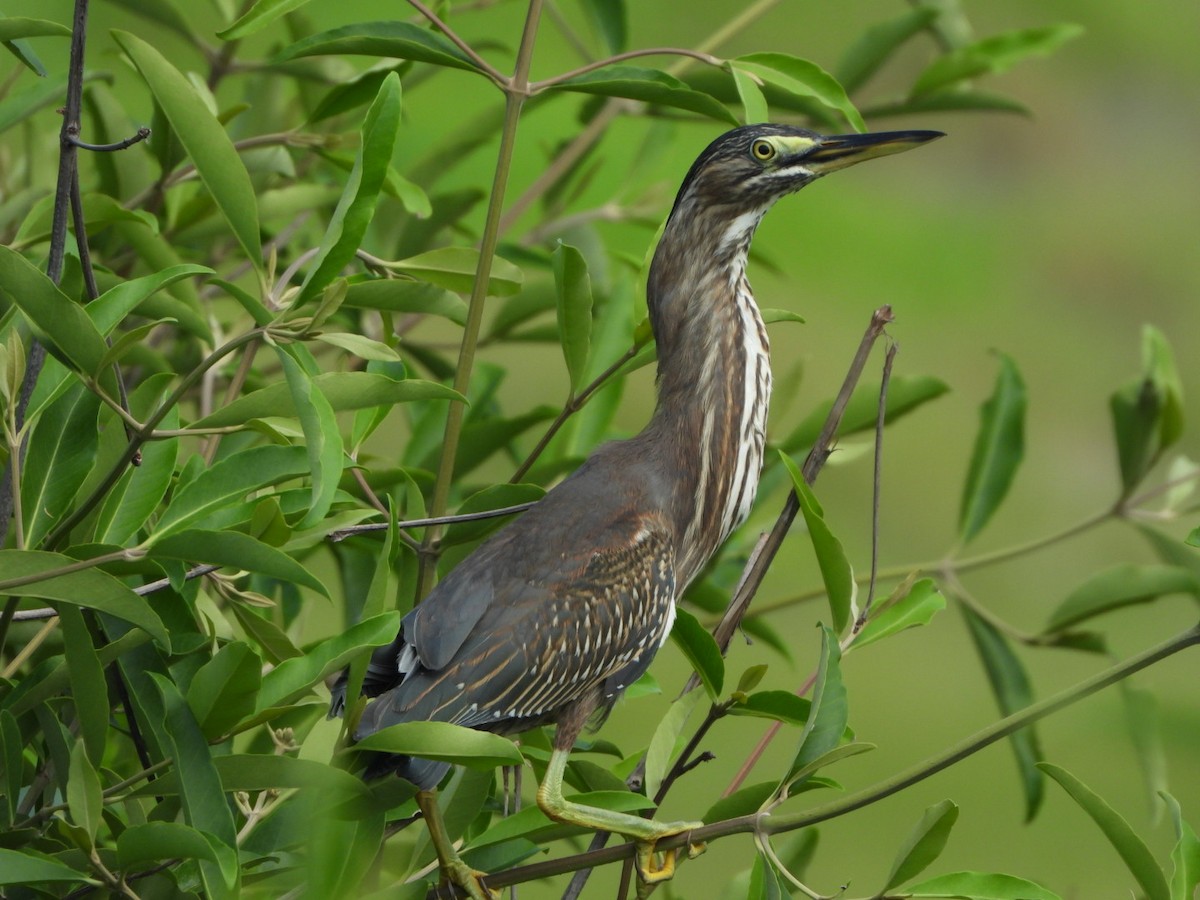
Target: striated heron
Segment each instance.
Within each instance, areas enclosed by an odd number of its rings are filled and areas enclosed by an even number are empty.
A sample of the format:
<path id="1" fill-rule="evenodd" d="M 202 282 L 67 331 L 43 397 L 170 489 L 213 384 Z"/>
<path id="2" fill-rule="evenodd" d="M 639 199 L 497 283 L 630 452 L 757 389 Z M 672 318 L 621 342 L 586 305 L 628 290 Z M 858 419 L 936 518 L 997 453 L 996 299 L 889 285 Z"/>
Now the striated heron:
<path id="1" fill-rule="evenodd" d="M 398 722 L 437 720 L 500 733 L 515 733 L 552 721 L 556 726 L 552 756 L 536 796 L 539 807 L 554 820 L 622 834 L 638 842 L 638 875 L 646 885 L 672 877 L 674 851 L 656 861 L 655 841 L 699 827 L 699 823 L 667 823 L 572 803 L 562 796 L 562 781 L 571 747 L 589 719 L 609 709 L 624 689 L 644 673 L 671 630 L 676 600 L 752 508 L 759 479 L 771 382 L 767 334 L 746 276 L 747 251 L 757 225 L 774 202 L 833 170 L 906 150 L 942 135 L 920 130 L 829 137 L 791 126 L 765 124 L 736 128 L 717 139 L 700 154 L 683 181 L 650 267 L 646 298 L 658 353 L 658 402 L 651 421 L 635 438 L 603 446 L 534 507 L 481 545 L 404 618 L 397 640 L 373 654 L 362 691 L 371 697 L 355 732 L 356 740 Z M 432 792 L 447 770 L 447 763 L 392 755 L 375 764 L 373 774 L 393 771 L 419 787 L 418 801 L 433 830 L 444 875 L 476 899 L 490 896 L 477 874 L 458 858 L 439 827 Z"/>

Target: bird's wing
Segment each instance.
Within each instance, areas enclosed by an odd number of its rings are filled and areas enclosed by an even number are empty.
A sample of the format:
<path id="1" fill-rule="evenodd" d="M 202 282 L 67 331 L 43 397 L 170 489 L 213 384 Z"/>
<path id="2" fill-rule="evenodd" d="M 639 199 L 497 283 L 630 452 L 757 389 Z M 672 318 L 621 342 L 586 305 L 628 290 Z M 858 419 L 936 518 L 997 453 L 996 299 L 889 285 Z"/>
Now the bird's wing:
<path id="1" fill-rule="evenodd" d="M 464 564 L 450 574 L 429 597 L 406 615 L 402 621 L 403 641 L 413 647 L 420 662 L 426 668 L 434 670 L 443 668 L 454 656 L 493 602 L 495 593 L 493 580 L 486 571 L 479 573 L 480 566 L 469 566 Z"/>

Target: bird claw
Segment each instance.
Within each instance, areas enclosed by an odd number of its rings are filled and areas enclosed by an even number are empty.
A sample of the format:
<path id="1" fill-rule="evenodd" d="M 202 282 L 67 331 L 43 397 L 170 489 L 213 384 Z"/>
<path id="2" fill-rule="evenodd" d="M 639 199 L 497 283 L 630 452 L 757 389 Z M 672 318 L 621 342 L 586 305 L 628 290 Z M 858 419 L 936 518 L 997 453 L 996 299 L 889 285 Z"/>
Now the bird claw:
<path id="1" fill-rule="evenodd" d="M 636 842 L 636 866 L 640 880 L 644 885 L 652 886 L 671 879 L 674 875 L 678 858 L 679 848 L 673 848 L 663 851 L 660 865 L 656 849 L 657 842 L 663 838 L 678 834 L 682 834 L 701 827 L 703 823 L 673 823 L 649 840 L 640 840 Z M 706 850 L 706 843 L 687 841 L 687 859 L 694 859 Z"/>
<path id="2" fill-rule="evenodd" d="M 487 888 L 483 881 L 487 874 L 472 868 L 462 861 L 456 859 L 442 865 L 442 873 L 445 880 L 461 889 L 472 900 L 500 900 L 500 893 Z"/>

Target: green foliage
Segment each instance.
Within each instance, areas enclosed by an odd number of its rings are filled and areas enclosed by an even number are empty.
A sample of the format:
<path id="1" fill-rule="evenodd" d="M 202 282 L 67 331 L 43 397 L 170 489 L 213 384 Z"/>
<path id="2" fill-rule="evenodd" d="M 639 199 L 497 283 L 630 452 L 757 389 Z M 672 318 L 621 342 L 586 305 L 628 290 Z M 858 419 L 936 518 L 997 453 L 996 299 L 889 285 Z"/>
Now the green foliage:
<path id="1" fill-rule="evenodd" d="M 86 66 L 65 75 L 70 22 L 0 14 L 0 40 L 13 71 L 0 80 L 0 796 L 0 884 L 57 897 L 85 886 L 128 896 L 425 896 L 432 851 L 420 826 L 392 834 L 415 811 L 414 788 L 398 779 L 361 780 L 364 756 L 385 751 L 459 765 L 440 795 L 448 830 L 470 863 L 496 873 L 585 832 L 547 820 L 524 778 L 524 808 L 515 812 L 500 765 L 542 774 L 550 753 L 544 730 L 510 738 L 433 721 L 398 724 L 352 743 L 370 651 L 394 638 L 402 613 L 506 519 L 439 520 L 534 502 L 603 441 L 629 434 L 618 405 L 656 353 L 641 292 L 643 253 L 695 148 L 674 140 L 691 123 L 709 135 L 738 122 L 789 121 L 828 131 L 862 130 L 914 111 L 1025 109 L 976 84 L 1077 37 L 1074 25 L 1024 27 L 977 39 L 955 3 L 920 3 L 881 22 L 859 24 L 831 71 L 781 45 L 719 57 L 770 5 L 751 5 L 720 25 L 713 41 L 651 53 L 622 0 L 586 0 L 554 10 L 567 41 L 539 20 L 540 4 L 465 4 L 402 21 L 352 21 L 358 9 L 284 0 L 190 7 L 175 0 L 116 0 L 105 13 L 121 28 L 89 35 Z M 819 846 L 813 826 L 901 789 L 890 783 L 845 797 L 825 770 L 875 746 L 855 738 L 847 676 L 860 650 L 932 622 L 949 600 L 959 605 L 1001 714 L 1019 720 L 1035 700 L 1021 648 L 1106 649 L 1106 635 L 1075 630 L 1132 606 L 1200 592 L 1196 554 L 1165 530 L 1142 528 L 1161 564 L 1125 561 L 1082 576 L 1036 635 L 1020 631 L 967 594 L 960 575 L 1039 548 L 1038 542 L 973 558 L 957 556 L 998 517 L 1025 455 L 1026 386 L 1014 357 L 999 353 L 1000 373 L 983 409 L 959 509 L 958 543 L 939 563 L 877 572 L 890 597 L 869 604 L 858 597 L 870 567 L 848 528 L 838 536 L 795 460 L 816 446 L 832 413 L 842 440 L 873 430 L 880 413 L 874 386 L 779 416 L 756 510 L 684 597 L 664 656 L 692 668 L 698 689 L 681 694 L 649 673 L 628 691 L 631 707 L 664 692 L 662 714 L 640 717 L 634 746 L 583 740 L 566 770 L 574 802 L 619 812 L 648 812 L 702 761 L 709 732 L 745 747 L 745 766 L 724 798 L 713 781 L 690 780 L 714 849 L 740 861 L 729 890 L 758 899 L 791 896 Z M 1183 434 L 1183 385 L 1165 335 L 1145 327 L 1142 371 L 1110 396 L 1120 494 L 1101 521 L 1131 517 L 1162 493 L 1168 518 L 1187 512 L 1198 469 L 1184 464 L 1155 481 Z M 1200 881 L 1200 844 L 1173 797 L 1162 794 L 1176 833 L 1170 880 L 1134 829 L 1077 780 L 1043 761 L 1029 721 L 1011 732 L 1027 819 L 1037 814 L 1046 772 L 1096 821 L 1147 897 L 1186 900 Z M 941 856 L 960 809 L 948 800 L 931 807 L 899 850 L 879 896 L 1053 898 L 1051 891 L 1015 875 L 957 871 L 910 884 Z M 725 629 L 712 627 L 740 583 L 755 593 L 753 535 L 786 496 L 801 514 L 822 585 L 805 595 L 771 582 Z M 881 415 L 887 427 L 910 415 L 932 434 L 927 405 L 950 390 L 936 375 L 896 374 Z M 64 111 L 82 142 L 129 143 L 118 152 L 78 149 L 78 213 L 54 184 L 68 81 L 84 94 Z M 1132 688 L 1124 695 L 1150 789 L 1165 790 L 1155 698 Z M 741 785 L 762 752 L 749 750 L 754 726 L 785 730 L 786 763 Z M 792 629 L 777 611 L 811 595 L 829 599 L 819 635 Z M 737 625 L 759 640 L 735 687 L 725 656 Z M 909 83 L 869 109 L 863 99 L 906 58 Z M 814 669 L 803 691 L 779 688 L 779 655 Z M 331 681 L 348 672 L 346 721 L 325 719 Z M 760 854 L 752 862 L 724 836 L 750 830 Z M 579 57 L 573 67 L 538 56 L 529 78 L 534 44 Z M 769 327 L 805 320 L 795 309 L 763 309 Z M 799 795 L 837 796 L 803 822 Z M 141 121 L 152 123 L 150 142 L 132 141 Z"/>

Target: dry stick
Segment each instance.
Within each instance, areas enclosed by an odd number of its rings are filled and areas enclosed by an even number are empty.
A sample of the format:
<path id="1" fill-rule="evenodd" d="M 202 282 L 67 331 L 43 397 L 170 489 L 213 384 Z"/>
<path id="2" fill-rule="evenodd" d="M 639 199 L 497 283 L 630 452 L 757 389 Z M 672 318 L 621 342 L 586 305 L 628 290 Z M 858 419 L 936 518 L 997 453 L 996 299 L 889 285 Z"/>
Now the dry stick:
<path id="1" fill-rule="evenodd" d="M 734 635 L 799 509 L 795 491 L 789 495 L 771 531 L 760 538 L 748 560 L 740 581 L 724 614 L 713 633 L 722 654 L 726 653 Z M 884 305 L 874 312 L 844 379 L 843 383 L 816 442 L 807 457 L 802 470 L 806 482 L 812 485 L 832 451 L 834 439 L 851 396 L 858 383 L 872 348 L 884 329 L 894 319 L 890 305 Z M 589 875 L 587 869 L 578 871 L 562 900 L 575 900 Z M 687 757 L 694 748 L 694 742 L 680 757 L 664 779 L 664 785 L 668 785 L 680 776 L 679 770 L 688 765 Z M 766 746 L 761 741 L 738 776 L 743 779 Z M 596 832 L 588 852 L 602 849 L 609 836 L 609 832 Z M 682 691 L 681 696 L 700 686 L 699 677 L 693 672 Z M 701 727 L 705 730 L 715 721 L 710 714 Z M 643 760 L 631 778 L 645 770 Z"/>
<path id="2" fill-rule="evenodd" d="M 709 824 L 689 832 L 662 838 L 655 846 L 662 851 L 743 833 L 779 834 L 831 820 L 874 803 L 905 789 L 957 763 L 1019 730 L 1171 656 L 1183 650 L 1200 644 L 1200 625 L 1110 667 L 1083 681 L 998 721 L 960 741 L 939 754 L 855 793 L 800 812 L 782 815 L 761 812 Z M 615 846 L 510 869 L 487 876 L 487 886 L 494 889 L 633 858 L 635 850 L 631 842 Z M 432 900 L 437 895 L 430 893 L 426 900 Z"/>

